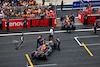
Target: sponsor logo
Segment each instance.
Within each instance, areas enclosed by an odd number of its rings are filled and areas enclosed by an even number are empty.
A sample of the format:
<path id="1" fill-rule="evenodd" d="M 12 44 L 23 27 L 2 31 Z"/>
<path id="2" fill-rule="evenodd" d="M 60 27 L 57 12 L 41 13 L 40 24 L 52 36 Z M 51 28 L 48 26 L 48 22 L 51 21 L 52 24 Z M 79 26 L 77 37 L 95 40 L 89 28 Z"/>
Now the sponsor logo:
<path id="1" fill-rule="evenodd" d="M 9 22 L 9 27 L 19 26 L 23 26 L 23 22 Z M 5 27 L 7 27 L 7 22 L 5 22 Z"/>
<path id="2" fill-rule="evenodd" d="M 57 21 L 56 18 L 54 23 L 57 24 Z"/>
<path id="3" fill-rule="evenodd" d="M 81 19 L 81 15 L 79 13 L 78 18 Z"/>

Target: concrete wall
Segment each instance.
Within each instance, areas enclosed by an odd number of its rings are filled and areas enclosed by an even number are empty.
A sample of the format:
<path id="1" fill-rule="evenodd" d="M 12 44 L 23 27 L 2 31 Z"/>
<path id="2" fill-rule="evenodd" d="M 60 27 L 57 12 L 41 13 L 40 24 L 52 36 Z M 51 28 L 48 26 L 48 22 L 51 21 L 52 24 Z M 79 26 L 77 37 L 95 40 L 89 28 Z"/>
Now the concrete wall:
<path id="1" fill-rule="evenodd" d="M 79 0 L 63 0 L 65 3 L 63 4 L 73 4 L 74 1 L 81 1 Z M 45 4 L 46 5 L 48 5 L 50 3 L 55 4 L 55 2 L 56 0 L 44 0 L 46 1 Z M 59 5 L 60 5 L 62 0 L 58 0 L 57 1 L 56 3 Z M 42 0 L 36 0 L 38 4 L 39 3 L 42 4 Z M 91 0 L 83 0 L 86 1 L 93 1 Z M 48 1 L 50 2 L 47 2 Z"/>

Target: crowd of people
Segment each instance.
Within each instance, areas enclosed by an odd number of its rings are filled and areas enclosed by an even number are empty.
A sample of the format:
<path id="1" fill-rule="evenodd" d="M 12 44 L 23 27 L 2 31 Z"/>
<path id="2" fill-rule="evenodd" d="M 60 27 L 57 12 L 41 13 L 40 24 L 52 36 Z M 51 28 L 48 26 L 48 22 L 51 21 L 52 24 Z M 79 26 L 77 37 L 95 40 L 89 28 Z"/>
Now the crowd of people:
<path id="1" fill-rule="evenodd" d="M 83 6 L 83 13 L 85 16 L 93 14 L 98 14 L 96 13 L 100 14 L 100 7 L 96 12 L 95 9 L 92 8 L 92 3 L 88 2 L 87 8 L 86 6 Z"/>
<path id="2" fill-rule="evenodd" d="M 43 6 L 40 5 L 42 4 L 39 4 L 34 0 L 15 0 L 9 1 L 5 0 L 1 3 L 0 4 L 0 14 L 2 15 L 2 19 L 3 17 L 4 19 L 8 17 L 10 18 L 14 18 L 18 17 L 16 18 L 20 17 L 18 18 L 25 17 L 33 17 L 31 18 L 37 17 L 41 17 L 39 16 L 44 15 L 46 17 L 55 17 L 55 12 L 54 8 L 52 4 L 49 4 L 49 6 L 44 6 L 44 3 L 43 5 L 42 3 Z"/>

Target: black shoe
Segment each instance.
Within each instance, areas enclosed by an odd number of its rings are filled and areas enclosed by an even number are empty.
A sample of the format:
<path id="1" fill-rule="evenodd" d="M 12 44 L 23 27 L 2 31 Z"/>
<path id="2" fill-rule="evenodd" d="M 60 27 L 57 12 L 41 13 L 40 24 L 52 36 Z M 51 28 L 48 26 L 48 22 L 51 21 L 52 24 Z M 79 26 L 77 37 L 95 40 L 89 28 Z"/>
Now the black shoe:
<path id="1" fill-rule="evenodd" d="M 14 48 L 17 50 L 18 50 L 18 48 Z"/>
<path id="2" fill-rule="evenodd" d="M 34 65 L 39 65 L 37 63 Z"/>

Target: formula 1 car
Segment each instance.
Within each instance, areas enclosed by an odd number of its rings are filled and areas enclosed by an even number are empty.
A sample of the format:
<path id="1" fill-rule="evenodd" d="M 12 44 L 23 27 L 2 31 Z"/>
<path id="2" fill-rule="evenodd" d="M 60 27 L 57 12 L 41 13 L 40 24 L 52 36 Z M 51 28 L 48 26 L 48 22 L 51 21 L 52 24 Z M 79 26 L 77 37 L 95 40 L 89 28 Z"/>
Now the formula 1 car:
<path id="1" fill-rule="evenodd" d="M 62 22 L 61 30 L 75 30 L 75 25 L 71 25 L 63 24 Z"/>
<path id="2" fill-rule="evenodd" d="M 76 27 L 75 26 L 72 21 L 66 23 L 66 21 L 64 20 L 61 27 L 61 30 L 75 30 Z"/>
<path id="3" fill-rule="evenodd" d="M 31 57 L 32 57 L 36 54 L 34 53 L 37 53 L 36 56 L 37 59 L 46 59 L 47 60 L 49 55 L 52 53 L 53 47 L 53 41 L 45 41 L 45 44 L 41 45 L 38 49 L 37 47 L 37 51 L 36 49 L 31 55 Z M 32 59 L 33 59 L 34 58 L 32 58 Z"/>

